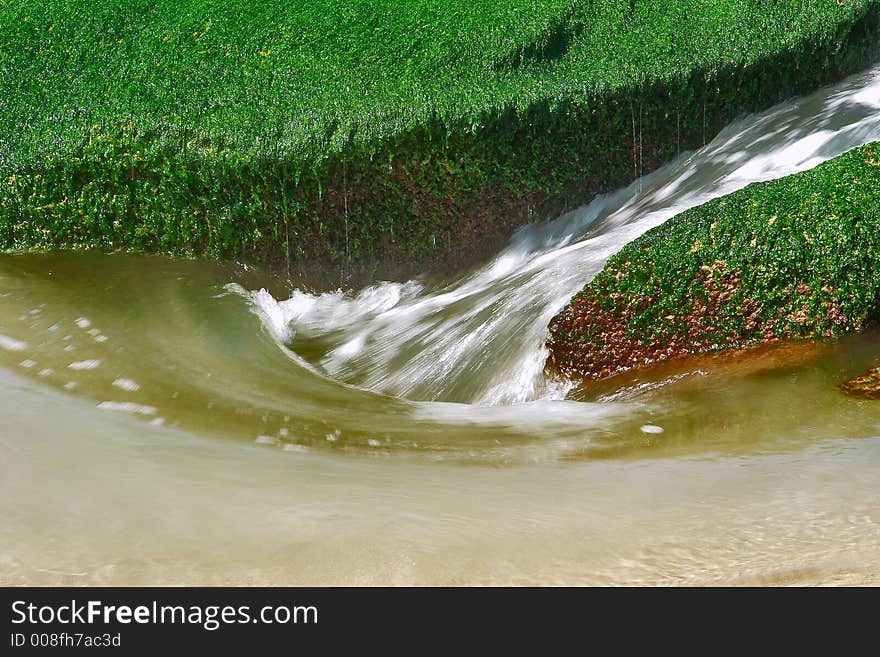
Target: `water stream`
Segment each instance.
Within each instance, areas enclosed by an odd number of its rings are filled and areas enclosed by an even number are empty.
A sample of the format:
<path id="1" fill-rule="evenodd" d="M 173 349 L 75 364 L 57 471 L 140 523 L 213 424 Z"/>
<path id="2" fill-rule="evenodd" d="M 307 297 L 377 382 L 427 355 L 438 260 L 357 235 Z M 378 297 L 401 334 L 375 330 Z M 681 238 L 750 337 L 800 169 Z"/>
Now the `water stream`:
<path id="1" fill-rule="evenodd" d="M 616 192 L 555 220 L 522 228 L 492 261 L 443 284 L 385 281 L 355 293 L 308 294 L 248 267 L 143 256 L 60 252 L 0 255 L 0 584 L 526 584 L 877 583 L 880 572 L 880 404 L 844 398 L 836 385 L 876 359 L 877 334 L 857 336 L 833 345 L 784 350 L 735 361 L 718 359 L 636 375 L 603 387 L 578 386 L 544 375 L 546 323 L 625 243 L 687 208 L 755 182 L 792 174 L 880 136 L 880 67 L 731 125 L 707 146 Z"/>

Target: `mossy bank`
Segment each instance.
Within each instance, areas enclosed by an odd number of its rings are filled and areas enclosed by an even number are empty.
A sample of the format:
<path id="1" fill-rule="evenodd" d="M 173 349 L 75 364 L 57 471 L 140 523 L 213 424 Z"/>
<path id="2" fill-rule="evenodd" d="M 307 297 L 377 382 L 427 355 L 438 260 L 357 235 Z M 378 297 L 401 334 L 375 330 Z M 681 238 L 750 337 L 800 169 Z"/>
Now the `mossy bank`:
<path id="1" fill-rule="evenodd" d="M 571 376 L 598 379 L 626 370 L 687 355 L 785 340 L 822 340 L 862 329 L 877 319 L 880 308 L 880 141 L 847 152 L 815 168 L 774 181 L 755 184 L 682 213 L 625 246 L 550 324 L 548 366 Z"/>
<path id="2" fill-rule="evenodd" d="M 760 2 L 756 0 L 643 0 L 456 2 L 236 2 L 225 0 L 96 2 L 10 0 L 0 17 L 0 249 L 72 247 L 200 255 L 266 264 L 324 287 L 464 265 L 493 251 L 517 225 L 557 213 L 625 183 L 685 150 L 703 144 L 732 118 L 837 79 L 876 60 L 880 51 L 880 1 L 870 0 Z"/>

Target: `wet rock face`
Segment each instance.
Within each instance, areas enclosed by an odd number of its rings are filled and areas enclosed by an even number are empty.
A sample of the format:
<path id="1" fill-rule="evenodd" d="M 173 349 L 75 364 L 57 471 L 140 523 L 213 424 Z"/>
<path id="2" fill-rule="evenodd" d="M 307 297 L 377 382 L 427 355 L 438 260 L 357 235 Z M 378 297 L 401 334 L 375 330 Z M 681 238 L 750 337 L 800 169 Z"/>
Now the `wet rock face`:
<path id="1" fill-rule="evenodd" d="M 857 398 L 866 399 L 880 399 L 880 366 L 868 369 L 864 374 L 855 377 L 847 381 L 840 385 L 840 389 L 846 394 Z"/>
<path id="2" fill-rule="evenodd" d="M 826 340 L 861 329 L 880 317 L 880 141 L 852 150 L 816 168 L 774 181 L 753 185 L 680 214 L 627 245 L 607 262 L 605 268 L 549 323 L 549 351 L 548 368 L 573 378 L 600 379 L 631 369 L 686 356 L 785 341 Z"/>

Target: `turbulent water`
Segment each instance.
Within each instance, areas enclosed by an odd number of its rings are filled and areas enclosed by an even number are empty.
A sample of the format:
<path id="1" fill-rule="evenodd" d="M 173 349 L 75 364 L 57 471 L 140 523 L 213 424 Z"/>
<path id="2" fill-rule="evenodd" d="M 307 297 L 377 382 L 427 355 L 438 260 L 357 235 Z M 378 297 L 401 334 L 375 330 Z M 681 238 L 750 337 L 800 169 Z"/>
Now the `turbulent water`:
<path id="1" fill-rule="evenodd" d="M 844 398 L 836 385 L 876 359 L 876 334 L 850 338 L 837 345 L 779 350 L 732 362 L 721 358 L 582 388 L 544 375 L 546 323 L 621 245 L 687 208 L 755 182 L 803 170 L 880 136 L 880 67 L 843 83 L 732 124 L 711 143 L 628 187 L 554 221 L 526 227 L 489 264 L 443 284 L 382 282 L 354 294 L 311 295 L 243 267 L 151 257 L 66 253 L 0 254 L 0 583 L 97 584 L 442 584 L 863 583 L 880 581 L 880 405 Z"/>

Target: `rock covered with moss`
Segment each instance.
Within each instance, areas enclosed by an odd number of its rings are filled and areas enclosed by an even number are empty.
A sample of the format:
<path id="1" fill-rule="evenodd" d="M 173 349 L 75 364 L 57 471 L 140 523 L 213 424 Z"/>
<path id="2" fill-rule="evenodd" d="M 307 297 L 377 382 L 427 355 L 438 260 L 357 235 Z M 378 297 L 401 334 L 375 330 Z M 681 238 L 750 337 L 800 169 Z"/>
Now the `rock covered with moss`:
<path id="1" fill-rule="evenodd" d="M 840 334 L 860 330 L 878 316 L 880 293 L 880 141 L 848 152 L 815 168 L 774 181 L 755 184 L 682 213 L 627 245 L 608 262 L 603 270 L 550 322 L 548 367 L 570 376 L 599 379 L 622 371 L 677 357 L 782 340 L 832 339 Z"/>
<path id="2" fill-rule="evenodd" d="M 811 90 L 870 64 L 880 56 L 880 0 L 814 3 L 806 0 L 595 0 L 527 0 L 312 2 L 217 0 L 102 0 L 88 4 L 59 0 L 7 0 L 0 15 L 0 249 L 77 248 L 148 251 L 255 261 L 309 278 L 331 272 L 327 287 L 377 278 L 400 278 L 432 268 L 458 267 L 492 253 L 518 224 L 551 216 L 628 182 L 681 152 L 704 143 L 734 117 Z"/>

